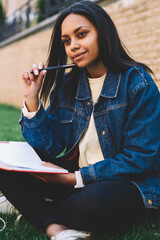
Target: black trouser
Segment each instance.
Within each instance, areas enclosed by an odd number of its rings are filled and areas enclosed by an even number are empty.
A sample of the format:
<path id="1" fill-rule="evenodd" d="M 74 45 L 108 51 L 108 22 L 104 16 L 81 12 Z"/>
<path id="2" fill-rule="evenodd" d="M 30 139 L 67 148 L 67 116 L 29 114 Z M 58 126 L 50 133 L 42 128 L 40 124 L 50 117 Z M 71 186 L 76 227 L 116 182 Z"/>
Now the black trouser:
<path id="1" fill-rule="evenodd" d="M 54 223 L 62 224 L 68 227 L 83 230 L 102 230 L 107 231 L 111 229 L 111 228 L 122 227 L 129 223 L 136 221 L 141 216 L 144 214 L 145 210 L 144 204 L 138 188 L 133 183 L 125 181 L 108 181 L 99 183 L 95 183 L 87 185 L 83 188 L 76 190 L 70 187 L 58 184 L 47 184 L 36 178 L 28 174 L 24 173 L 9 172 L 0 170 L 0 189 L 11 203 L 21 212 L 23 216 L 31 222 L 35 226 L 44 231 L 49 224 Z M 46 198 L 54 198 L 53 202 L 46 201 Z"/>

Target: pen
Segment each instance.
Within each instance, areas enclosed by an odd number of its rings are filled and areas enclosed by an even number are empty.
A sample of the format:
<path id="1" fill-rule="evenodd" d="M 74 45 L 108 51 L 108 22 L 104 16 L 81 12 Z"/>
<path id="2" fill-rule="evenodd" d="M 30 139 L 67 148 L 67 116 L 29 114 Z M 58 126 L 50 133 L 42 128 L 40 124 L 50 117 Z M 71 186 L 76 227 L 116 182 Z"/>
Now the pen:
<path id="1" fill-rule="evenodd" d="M 40 72 L 43 70 L 47 70 L 47 71 L 61 69 L 65 68 L 63 69 L 67 68 L 71 68 L 77 65 L 73 63 L 73 64 L 62 65 L 50 67 L 42 68 L 44 69 L 39 69 L 39 73 Z M 33 69 L 30 73 L 34 74 Z"/>

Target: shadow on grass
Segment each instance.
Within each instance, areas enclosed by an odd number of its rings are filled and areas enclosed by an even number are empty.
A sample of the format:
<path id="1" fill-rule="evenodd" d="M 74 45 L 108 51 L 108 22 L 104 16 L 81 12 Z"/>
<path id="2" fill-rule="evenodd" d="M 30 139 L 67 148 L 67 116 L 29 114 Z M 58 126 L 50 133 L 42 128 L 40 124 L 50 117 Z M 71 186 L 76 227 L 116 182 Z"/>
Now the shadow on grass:
<path id="1" fill-rule="evenodd" d="M 105 233 L 106 232 L 96 233 L 92 232 L 90 240 L 159 240 L 160 238 L 160 212 L 155 212 L 149 211 L 148 213 L 142 221 L 127 228 L 115 232 Z M 1 214 L 0 217 L 2 217 L 6 222 L 6 228 L 1 232 L 0 233 L 0 239 L 7 240 L 48 240 L 48 237 L 43 233 L 42 233 L 33 227 L 28 221 L 23 218 L 18 222 L 16 224 L 16 216 L 14 215 L 7 215 Z M 2 227 L 0 224 L 0 228 Z"/>
<path id="2" fill-rule="evenodd" d="M 145 217 L 135 224 L 134 224 L 122 229 L 113 230 L 107 233 L 103 232 L 99 233 L 93 233 L 93 240 L 160 240 L 160 211 L 158 210 L 153 210 L 149 209 L 149 210 L 145 216 Z"/>

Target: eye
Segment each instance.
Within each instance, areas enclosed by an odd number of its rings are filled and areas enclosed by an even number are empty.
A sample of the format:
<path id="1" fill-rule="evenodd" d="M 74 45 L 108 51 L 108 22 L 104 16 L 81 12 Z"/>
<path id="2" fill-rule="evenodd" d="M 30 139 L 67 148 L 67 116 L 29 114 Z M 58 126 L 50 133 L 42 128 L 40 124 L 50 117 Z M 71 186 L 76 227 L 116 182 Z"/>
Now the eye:
<path id="1" fill-rule="evenodd" d="M 65 45 L 69 45 L 70 43 L 70 39 L 65 39 L 61 41 L 63 42 L 62 43 Z"/>
<path id="2" fill-rule="evenodd" d="M 78 37 L 81 38 L 85 37 L 86 36 L 88 32 L 86 31 L 82 31 L 78 33 Z"/>

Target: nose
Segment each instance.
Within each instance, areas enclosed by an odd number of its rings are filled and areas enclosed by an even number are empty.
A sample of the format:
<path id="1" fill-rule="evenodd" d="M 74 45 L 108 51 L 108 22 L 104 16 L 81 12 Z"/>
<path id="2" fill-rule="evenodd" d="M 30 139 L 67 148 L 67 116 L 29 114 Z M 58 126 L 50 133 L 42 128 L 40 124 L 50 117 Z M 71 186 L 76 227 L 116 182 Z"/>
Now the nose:
<path id="1" fill-rule="evenodd" d="M 79 43 L 76 39 L 72 39 L 70 47 L 71 47 L 71 51 L 75 51 L 75 50 L 80 48 L 80 44 Z"/>

